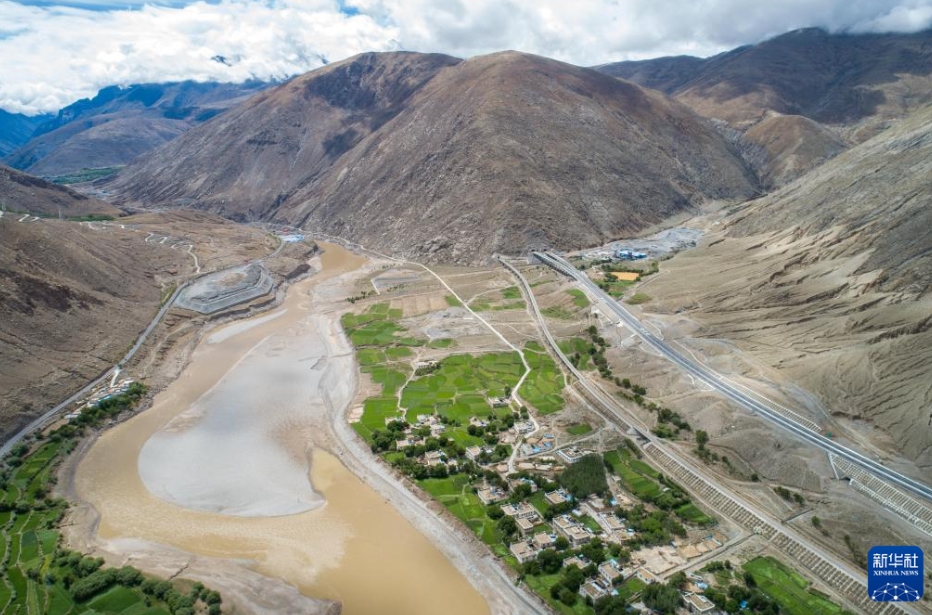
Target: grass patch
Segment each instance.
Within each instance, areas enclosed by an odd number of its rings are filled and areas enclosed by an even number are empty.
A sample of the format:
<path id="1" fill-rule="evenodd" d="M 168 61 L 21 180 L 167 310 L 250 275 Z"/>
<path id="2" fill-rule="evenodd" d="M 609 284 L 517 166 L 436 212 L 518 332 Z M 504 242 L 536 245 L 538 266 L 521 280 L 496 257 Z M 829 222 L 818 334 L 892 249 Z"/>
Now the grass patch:
<path id="1" fill-rule="evenodd" d="M 519 392 L 522 398 L 537 409 L 540 414 L 545 415 L 557 412 L 564 408 L 565 402 L 562 393 L 565 383 L 563 375 L 549 355 L 543 352 L 541 347 L 532 341 L 525 346 L 525 356 L 531 371 L 521 388 Z"/>
<path id="2" fill-rule="evenodd" d="M 751 574 L 760 590 L 779 603 L 782 610 L 791 615 L 840 615 L 848 613 L 838 605 L 809 589 L 809 582 L 773 557 L 759 557 L 744 564 L 743 568 Z"/>
<path id="3" fill-rule="evenodd" d="M 139 602 L 140 598 L 137 593 L 130 589 L 122 586 L 117 586 L 96 597 L 88 603 L 88 606 L 96 611 L 103 613 L 119 613 L 128 609 Z"/>
<path id="4" fill-rule="evenodd" d="M 541 310 L 542 314 L 547 317 L 562 320 L 575 320 L 575 315 L 564 308 L 559 306 L 551 306 Z"/>
<path id="5" fill-rule="evenodd" d="M 566 431 L 571 435 L 575 435 L 578 436 L 587 434 L 592 431 L 592 426 L 587 423 L 579 423 L 569 426 Z"/>
<path id="6" fill-rule="evenodd" d="M 679 507 L 675 511 L 678 516 L 688 522 L 698 526 L 711 525 L 714 521 L 714 519 L 707 515 L 693 503 L 689 503 Z"/>
<path id="7" fill-rule="evenodd" d="M 70 184 L 87 182 L 114 175 L 123 167 L 115 165 L 114 167 L 92 168 L 88 168 L 72 173 L 49 178 L 50 181 L 57 184 Z M 113 219 L 108 217 L 107 219 Z"/>
<path id="8" fill-rule="evenodd" d="M 645 293 L 639 292 L 625 300 L 627 304 L 633 305 L 637 305 L 645 303 L 651 300 L 653 298 Z"/>
<path id="9" fill-rule="evenodd" d="M 386 357 L 393 360 L 397 360 L 409 357 L 413 355 L 413 352 L 406 345 L 401 347 L 397 347 L 387 348 L 385 352 Z"/>
<path id="10" fill-rule="evenodd" d="M 443 479 L 426 479 L 418 481 L 419 486 L 429 493 L 455 516 L 470 528 L 483 542 L 502 554 L 507 553 L 502 542 L 502 535 L 495 525 L 494 521 L 487 516 L 485 507 L 473 492 L 467 477 L 463 475 L 457 475 Z"/>
<path id="11" fill-rule="evenodd" d="M 581 308 L 587 307 L 591 304 L 588 298 L 582 290 L 576 289 L 570 289 L 565 292 L 573 297 L 573 303 L 576 307 Z"/>
<path id="12" fill-rule="evenodd" d="M 442 338 L 433 340 L 427 343 L 427 348 L 438 349 L 445 349 L 450 348 L 455 346 L 455 340 L 451 338 Z"/>
<path id="13" fill-rule="evenodd" d="M 497 305 L 493 307 L 493 311 L 518 310 L 526 309 L 526 302 L 522 300 L 507 302 Z"/>
<path id="14" fill-rule="evenodd" d="M 501 291 L 502 297 L 505 299 L 520 299 L 522 296 L 521 292 L 517 286 L 511 286 Z"/>
<path id="15" fill-rule="evenodd" d="M 445 299 L 447 303 L 450 307 L 463 307 L 462 302 L 453 295 L 445 295 Z"/>

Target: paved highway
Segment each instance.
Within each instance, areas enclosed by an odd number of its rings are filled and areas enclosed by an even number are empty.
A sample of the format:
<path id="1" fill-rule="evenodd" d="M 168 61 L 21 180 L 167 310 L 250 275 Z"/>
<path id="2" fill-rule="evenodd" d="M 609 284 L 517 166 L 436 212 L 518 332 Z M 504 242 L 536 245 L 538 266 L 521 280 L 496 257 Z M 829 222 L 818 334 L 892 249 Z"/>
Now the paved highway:
<path id="1" fill-rule="evenodd" d="M 504 259 L 499 258 L 500 262 L 516 276 L 529 300 L 529 304 L 551 349 L 596 404 L 590 408 L 611 423 L 624 429 L 633 428 L 648 441 L 640 448 L 682 485 L 708 506 L 769 541 L 772 547 L 781 551 L 790 559 L 819 577 L 841 595 L 851 601 L 861 612 L 880 615 L 901 612 L 918 615 L 918 611 L 911 605 L 873 602 L 868 598 L 862 573 L 843 560 L 813 543 L 758 506 L 718 484 L 717 480 L 690 460 L 682 458 L 677 450 L 653 434 L 634 417 L 628 415 L 615 399 L 582 375 L 560 349 L 548 328 L 529 284 L 517 269 Z"/>
<path id="2" fill-rule="evenodd" d="M 598 287 L 590 278 L 559 256 L 541 252 L 533 252 L 534 256 L 561 273 L 574 279 L 605 304 L 636 334 L 647 344 L 687 373 L 699 379 L 741 406 L 772 421 L 807 442 L 856 464 L 880 478 L 909 491 L 932 502 L 932 488 L 916 480 L 889 469 L 859 452 L 844 446 L 798 424 L 751 397 L 710 369 L 683 356 L 643 326 L 638 319 L 621 304 Z"/>
<path id="3" fill-rule="evenodd" d="M 0 447 L 0 459 L 4 456 L 24 437 L 28 434 L 43 427 L 54 419 L 58 414 L 89 393 L 106 380 L 120 366 L 129 362 L 143 344 L 171 306 L 182 290 L 187 286 L 188 282 L 183 282 L 164 304 L 133 346 L 115 367 L 109 370 L 77 392 L 30 423 L 14 435 Z"/>

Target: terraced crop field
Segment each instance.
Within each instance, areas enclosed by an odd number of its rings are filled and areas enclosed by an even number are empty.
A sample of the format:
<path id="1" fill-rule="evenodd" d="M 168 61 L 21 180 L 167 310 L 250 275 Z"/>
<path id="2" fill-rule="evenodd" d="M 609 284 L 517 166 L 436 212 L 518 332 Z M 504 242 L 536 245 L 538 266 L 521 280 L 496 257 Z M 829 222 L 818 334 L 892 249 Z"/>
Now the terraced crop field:
<path id="1" fill-rule="evenodd" d="M 62 459 L 72 450 L 81 431 L 67 424 L 55 433 L 35 443 L 19 445 L 7 458 L 0 482 L 0 600 L 0 613 L 7 615 L 70 615 L 74 614 L 179 615 L 186 613 L 186 605 L 198 608 L 197 613 L 220 614 L 220 595 L 215 596 L 215 603 L 209 605 L 203 600 L 209 592 L 202 586 L 190 594 L 181 594 L 171 582 L 146 579 L 134 568 L 102 569 L 103 560 L 86 557 L 61 547 L 58 525 L 69 505 L 66 501 L 48 497 L 55 470 Z M 81 417 L 87 425 L 97 425 L 102 418 L 93 418 L 102 412 L 93 408 L 84 411 Z M 120 408 L 136 403 L 138 396 L 115 396 L 111 404 Z M 161 597 L 155 597 L 156 586 Z"/>

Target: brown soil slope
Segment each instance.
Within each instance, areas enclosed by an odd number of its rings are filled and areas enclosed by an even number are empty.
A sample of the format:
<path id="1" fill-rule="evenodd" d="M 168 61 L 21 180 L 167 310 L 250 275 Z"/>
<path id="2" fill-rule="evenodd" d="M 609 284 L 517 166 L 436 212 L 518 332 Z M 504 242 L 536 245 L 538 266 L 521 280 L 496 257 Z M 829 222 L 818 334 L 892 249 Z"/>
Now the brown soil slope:
<path id="1" fill-rule="evenodd" d="M 181 267 L 189 257 L 182 252 L 143 242 L 144 235 L 121 230 L 95 231 L 77 223 L 54 220 L 20 223 L 9 214 L 0 218 L 0 352 L 0 437 L 6 436 L 113 365 L 154 316 L 168 276 L 157 273 Z"/>
<path id="2" fill-rule="evenodd" d="M 831 34 L 819 29 L 811 28 L 791 32 L 757 44 L 743 47 L 706 59 L 676 57 L 634 62 L 624 62 L 600 66 L 597 70 L 669 93 L 703 115 L 723 119 L 740 128 L 755 123 L 769 111 L 785 115 L 802 115 L 821 123 L 851 125 L 866 122 L 874 126 L 905 115 L 929 102 L 932 96 L 932 31 L 909 34 Z"/>
<path id="3" fill-rule="evenodd" d="M 758 167 L 759 176 L 763 186 L 776 187 L 785 185 L 847 149 L 848 145 L 829 129 L 805 117 L 794 115 L 790 116 L 774 115 L 764 119 L 747 130 L 744 135 L 746 141 L 759 147 L 762 158 Z"/>
<path id="4" fill-rule="evenodd" d="M 461 61 L 445 56 L 399 53 L 362 55 L 308 74 L 272 90 L 186 134 L 126 170 L 111 185 L 121 203 L 133 205 L 180 205 L 212 210 L 234 218 L 282 220 L 349 237 L 378 249 L 432 259 L 463 262 L 485 258 L 496 251 L 521 252 L 529 245 L 583 246 L 646 227 L 708 198 L 743 198 L 755 192 L 753 177 L 731 146 L 701 118 L 664 96 L 589 70 L 523 54 L 508 52 Z"/>
<path id="5" fill-rule="evenodd" d="M 0 165 L 0 200 L 9 212 L 28 212 L 37 215 L 58 216 L 75 217 L 93 214 L 99 214 L 115 216 L 120 215 L 120 210 L 105 202 L 85 196 L 69 188 Z"/>
<path id="6" fill-rule="evenodd" d="M 932 198 L 927 182 L 932 173 L 932 108 L 925 108 L 879 136 L 844 153 L 794 183 L 765 198 L 750 202 L 733 213 L 724 232 L 717 232 L 700 247 L 673 258 L 665 273 L 650 283 L 652 296 L 663 298 L 653 310 L 687 312 L 702 324 L 703 337 L 731 339 L 817 395 L 824 406 L 854 433 L 870 437 L 888 451 L 896 451 L 928 471 L 932 465 L 932 429 L 927 428 L 932 392 Z M 846 419 L 863 419 L 877 429 L 868 430 Z"/>

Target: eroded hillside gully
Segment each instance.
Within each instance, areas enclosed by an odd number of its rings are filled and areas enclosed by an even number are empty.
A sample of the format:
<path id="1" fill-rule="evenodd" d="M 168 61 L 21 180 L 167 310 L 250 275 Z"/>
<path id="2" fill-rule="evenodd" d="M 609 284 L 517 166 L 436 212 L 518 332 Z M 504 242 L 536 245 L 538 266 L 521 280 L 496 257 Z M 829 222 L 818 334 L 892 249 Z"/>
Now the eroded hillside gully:
<path id="1" fill-rule="evenodd" d="M 476 615 L 490 612 L 486 602 L 451 563 L 390 504 L 325 450 L 333 437 L 327 421 L 351 401 L 356 387 L 352 349 L 340 333 L 337 314 L 315 310 L 315 301 L 338 298 L 340 277 L 364 266 L 365 260 L 336 246 L 326 246 L 322 272 L 291 287 L 283 304 L 274 313 L 228 325 L 204 337 L 182 375 L 155 398 L 152 408 L 104 433 L 81 461 L 74 480 L 77 494 L 100 514 L 97 539 L 110 548 L 135 541 L 161 544 L 208 557 L 247 561 L 257 572 L 292 583 L 305 595 L 340 601 L 345 615 L 423 614 Z"/>

